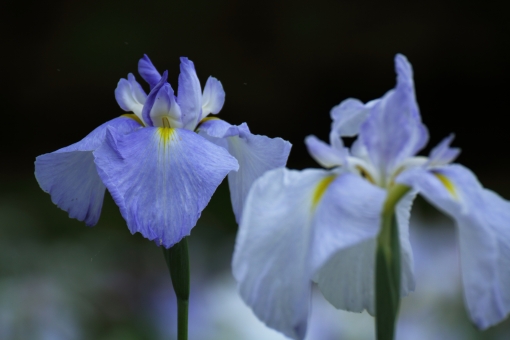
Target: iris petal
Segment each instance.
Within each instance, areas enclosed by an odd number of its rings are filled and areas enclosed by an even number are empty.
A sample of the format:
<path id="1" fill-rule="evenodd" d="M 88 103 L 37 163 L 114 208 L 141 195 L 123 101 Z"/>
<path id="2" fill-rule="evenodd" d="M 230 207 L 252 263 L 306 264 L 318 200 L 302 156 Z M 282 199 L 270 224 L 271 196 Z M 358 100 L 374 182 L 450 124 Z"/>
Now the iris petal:
<path id="1" fill-rule="evenodd" d="M 150 86 L 151 91 L 153 87 L 160 81 L 161 77 L 160 73 L 157 70 L 147 55 L 145 55 L 139 60 L 138 67 L 138 71 L 139 73 L 146 82 L 150 85 Z"/>
<path id="2" fill-rule="evenodd" d="M 336 166 L 345 165 L 346 163 L 347 152 L 338 150 L 320 140 L 316 137 L 312 135 L 305 137 L 305 143 L 309 153 L 315 161 L 325 168 L 332 168 Z"/>
<path id="3" fill-rule="evenodd" d="M 119 105 L 124 111 L 131 112 L 135 113 L 140 119 L 142 111 L 147 95 L 143 90 L 140 85 L 136 80 L 133 74 L 129 73 L 128 76 L 128 80 L 124 79 L 120 79 L 117 86 L 115 90 L 115 97 Z"/>
<path id="4" fill-rule="evenodd" d="M 242 212 L 246 197 L 251 186 L 256 179 L 263 175 L 266 171 L 285 166 L 290 152 L 291 144 L 280 138 L 270 138 L 265 136 L 252 134 L 249 130 L 248 126 L 244 123 L 239 126 L 234 126 L 217 119 L 213 119 L 202 124 L 200 128 L 201 134 L 217 145 L 227 148 L 230 154 L 236 158 L 239 163 L 239 171 L 229 173 L 228 178 L 232 204 L 234 213 L 238 222 L 241 220 Z"/>
<path id="5" fill-rule="evenodd" d="M 96 162 L 102 179 L 121 211 L 131 232 L 139 232 L 145 237 L 168 248 L 178 242 L 185 236 L 189 235 L 212 195 L 227 173 L 238 168 L 237 161 L 224 149 L 209 142 L 195 133 L 184 129 L 158 128 L 147 127 L 131 134 L 122 136 L 111 130 L 107 140 L 109 147 L 103 147 L 96 151 Z"/>
<path id="6" fill-rule="evenodd" d="M 238 283 L 240 293 L 244 301 L 249 305 L 260 320 L 270 327 L 277 330 L 294 339 L 303 339 L 306 333 L 311 289 L 310 243 L 312 239 L 313 196 L 320 181 L 332 175 L 329 171 L 317 170 L 294 171 L 283 168 L 279 168 L 266 173 L 254 183 L 246 199 L 246 204 L 239 228 L 233 260 L 233 273 Z"/>
<path id="7" fill-rule="evenodd" d="M 432 149 L 429 158 L 427 165 L 432 166 L 440 166 L 448 164 L 454 160 L 458 156 L 460 152 L 460 148 L 451 148 L 450 145 L 454 138 L 454 134 L 452 134 L 442 140 L 437 146 Z"/>
<path id="8" fill-rule="evenodd" d="M 225 92 L 220 81 L 213 77 L 209 77 L 205 85 L 203 93 L 202 102 L 202 117 L 204 117 L 211 113 L 215 114 L 219 113 L 223 106 L 225 101 Z"/>
<path id="9" fill-rule="evenodd" d="M 389 174 L 404 160 L 414 155 L 425 146 L 428 139 L 428 133 L 426 127 L 422 124 L 415 97 L 411 66 L 405 57 L 398 54 L 395 59 L 395 66 L 397 73 L 397 84 L 395 89 L 388 91 L 371 109 L 368 117 L 361 126 L 360 137 L 374 166 L 385 176 Z"/>
<path id="10" fill-rule="evenodd" d="M 190 130 L 194 130 L 200 119 L 202 114 L 202 92 L 200 83 L 195 70 L 194 63 L 187 58 L 183 57 L 181 59 L 178 92 L 177 101 L 182 111 L 182 122 L 184 127 Z"/>
<path id="11" fill-rule="evenodd" d="M 35 162 L 35 176 L 42 189 L 51 195 L 52 202 L 62 209 L 68 212 L 70 217 L 83 221 L 89 226 L 95 225 L 99 218 L 102 206 L 105 188 L 97 172 L 93 152 L 103 144 L 105 140 L 106 131 L 108 127 L 115 127 L 119 134 L 128 133 L 141 127 L 135 120 L 125 117 L 119 117 L 105 123 L 97 128 L 79 142 L 51 153 L 38 156 Z"/>
<path id="12" fill-rule="evenodd" d="M 510 203 L 497 195 L 483 188 L 470 170 L 458 164 L 454 164 L 430 171 L 422 169 L 411 170 L 403 173 L 396 180 L 412 186 L 416 189 L 431 203 L 454 218 L 458 228 L 460 249 L 461 265 L 465 299 L 470 317 L 479 328 L 484 329 L 502 320 L 510 312 L 510 297 L 507 289 L 510 285 L 510 270 L 508 266 L 508 258 L 510 246 L 510 235 L 508 224 L 510 217 Z"/>

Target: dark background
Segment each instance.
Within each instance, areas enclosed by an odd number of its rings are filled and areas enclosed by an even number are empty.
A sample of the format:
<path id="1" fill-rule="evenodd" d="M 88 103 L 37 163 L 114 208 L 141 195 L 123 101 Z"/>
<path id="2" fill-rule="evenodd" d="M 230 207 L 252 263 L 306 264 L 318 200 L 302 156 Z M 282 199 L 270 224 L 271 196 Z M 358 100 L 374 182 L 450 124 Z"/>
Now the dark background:
<path id="1" fill-rule="evenodd" d="M 188 56 L 194 63 L 203 86 L 209 74 L 218 77 L 226 92 L 226 103 L 219 117 L 233 124 L 247 122 L 253 133 L 288 139 L 293 145 L 288 166 L 299 169 L 318 166 L 307 154 L 303 141 L 309 133 L 327 141 L 330 124 L 329 110 L 349 96 L 365 101 L 380 97 L 395 84 L 393 61 L 396 52 L 405 54 L 414 67 L 417 96 L 424 123 L 428 126 L 431 138 L 424 154 L 452 131 L 457 135 L 453 145 L 463 149 L 458 161 L 474 171 L 484 185 L 510 199 L 508 110 L 510 59 L 509 2 L 429 1 L 421 4 L 417 2 L 310 1 L 88 1 L 3 1 L 0 7 L 2 113 L 0 185 L 0 313 L 5 306 L 2 294 L 12 296 L 5 287 L 31 287 L 49 278 L 63 291 L 79 301 L 71 303 L 78 329 L 86 329 L 84 337 L 98 339 L 156 338 L 145 287 L 161 286 L 170 289 L 170 281 L 159 249 L 139 235 L 131 236 L 111 198 L 107 196 L 98 228 L 88 229 L 52 204 L 49 196 L 40 190 L 33 175 L 35 157 L 78 141 L 100 124 L 124 113 L 116 103 L 113 92 L 119 80 L 131 72 L 137 76 L 137 61 L 146 52 L 160 71 L 168 69 L 170 83 L 176 90 L 180 56 Z M 222 270 L 228 272 L 236 228 L 230 207 L 228 189 L 222 184 L 189 239 L 193 254 L 192 281 L 199 284 Z M 37 321 L 31 301 L 13 320 Z M 417 208 L 425 217 L 433 211 L 420 201 Z M 80 303 L 93 306 L 80 313 Z M 39 338 L 18 333 L 20 339 Z M 463 327 L 471 327 L 462 313 Z M 44 294 L 50 302 L 56 299 Z"/>
<path id="2" fill-rule="evenodd" d="M 451 132 L 456 132 L 455 145 L 464 149 L 459 160 L 489 181 L 505 176 L 509 169 L 506 145 L 509 139 L 506 122 L 510 52 L 508 16 L 510 6 L 502 2 L 482 5 L 481 1 L 468 4 L 460 1 L 429 1 L 425 4 L 406 2 L 396 4 L 355 1 L 316 1 L 312 5 L 304 1 L 222 1 L 120 1 L 4 2 L 2 26 L 3 92 L 2 174 L 31 176 L 35 156 L 63 147 L 80 139 L 101 123 L 123 113 L 115 102 L 113 92 L 119 79 L 129 72 L 137 73 L 137 61 L 146 52 L 160 70 L 169 69 L 169 81 L 176 89 L 180 56 L 186 56 L 194 61 L 202 84 L 210 74 L 222 81 L 227 94 L 226 103 L 220 117 L 232 123 L 247 122 L 254 133 L 284 137 L 294 145 L 289 162 L 291 168 L 316 166 L 306 154 L 303 142 L 305 135 L 314 134 L 326 140 L 330 125 L 329 110 L 345 98 L 352 97 L 365 101 L 377 98 L 394 86 L 393 56 L 397 53 L 404 53 L 414 66 L 417 95 L 424 122 L 429 127 L 432 145 Z"/>

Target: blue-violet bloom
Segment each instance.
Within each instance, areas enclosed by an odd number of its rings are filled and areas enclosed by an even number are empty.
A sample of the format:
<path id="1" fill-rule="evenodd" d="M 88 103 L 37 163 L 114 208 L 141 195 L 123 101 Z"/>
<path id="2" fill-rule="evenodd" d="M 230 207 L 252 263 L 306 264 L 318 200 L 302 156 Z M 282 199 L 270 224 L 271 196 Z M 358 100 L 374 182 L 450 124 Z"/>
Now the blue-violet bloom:
<path id="1" fill-rule="evenodd" d="M 210 113 L 217 114 L 224 104 L 225 94 L 221 82 L 210 76 L 202 90 L 193 63 L 185 57 L 181 58 L 178 93 L 176 97 L 171 86 L 167 81 L 167 72 L 160 74 L 146 55 L 139 62 L 139 72 L 149 85 L 151 90 L 148 96 L 132 74 L 120 80 L 115 91 L 116 100 L 121 108 L 130 113 L 111 120 L 98 127 L 82 140 L 70 146 L 36 158 L 35 175 L 42 189 L 51 195 L 52 201 L 74 218 L 84 221 L 89 226 L 95 225 L 99 219 L 105 188 L 109 190 L 128 226 L 132 233 L 139 232 L 145 237 L 168 248 L 189 234 L 217 187 L 228 173 L 233 206 L 237 219 L 241 216 L 244 199 L 252 182 L 266 171 L 285 165 L 290 149 L 290 144 L 279 138 L 274 139 L 251 134 L 246 125 L 234 126 L 218 119 L 207 117 Z"/>
<path id="2" fill-rule="evenodd" d="M 459 155 L 460 149 L 449 147 L 454 135 L 449 136 L 433 149 L 428 157 L 415 156 L 428 142 L 428 132 L 421 119 L 415 96 L 412 67 L 403 55 L 396 55 L 395 62 L 398 84 L 381 98 L 365 104 L 355 99 L 347 99 L 331 110 L 333 121 L 329 144 L 309 135 L 305 141 L 310 154 L 320 164 L 329 170 L 309 169 L 298 171 L 282 168 L 269 171 L 254 183 L 247 197 L 234 252 L 233 270 L 242 298 L 267 325 L 294 339 L 304 339 L 308 320 L 311 284 L 315 281 L 326 299 L 337 308 L 350 311 L 375 313 L 374 298 L 376 240 L 380 229 L 382 209 L 388 193 L 398 182 L 412 189 L 397 203 L 396 212 L 401 250 L 401 295 L 414 290 L 413 259 L 409 239 L 408 224 L 412 202 L 418 192 L 439 209 L 453 217 L 458 228 L 464 296 L 470 317 L 479 328 L 484 329 L 504 319 L 510 310 L 510 203 L 491 191 L 482 187 L 473 173 L 462 165 L 450 163 Z M 358 136 L 350 148 L 345 147 L 341 138 Z"/>

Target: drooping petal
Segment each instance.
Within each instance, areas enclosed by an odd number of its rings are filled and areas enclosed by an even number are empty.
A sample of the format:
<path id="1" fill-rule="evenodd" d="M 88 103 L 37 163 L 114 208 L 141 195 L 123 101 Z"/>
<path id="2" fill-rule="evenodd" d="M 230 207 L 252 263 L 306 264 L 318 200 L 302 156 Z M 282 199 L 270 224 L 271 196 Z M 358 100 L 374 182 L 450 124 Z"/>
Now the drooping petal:
<path id="1" fill-rule="evenodd" d="M 151 91 L 143 108 L 142 116 L 145 123 L 150 126 L 161 126 L 177 128 L 182 127 L 181 112 L 180 108 L 175 99 L 174 93 L 169 83 L 166 82 L 167 78 L 167 71 L 165 71 L 159 82 Z"/>
<path id="2" fill-rule="evenodd" d="M 353 137 L 357 135 L 363 122 L 366 120 L 369 114 L 370 110 L 379 100 L 374 100 L 364 104 L 357 99 L 350 98 L 343 101 L 338 105 L 332 108 L 330 112 L 330 115 L 333 121 L 332 126 L 332 130 L 336 131 L 340 137 Z"/>
<path id="3" fill-rule="evenodd" d="M 395 66 L 397 73 L 397 86 L 385 94 L 371 109 L 368 117 L 361 126 L 360 137 L 374 166 L 384 175 L 388 175 L 404 160 L 414 155 L 425 146 L 428 139 L 428 133 L 426 127 L 422 124 L 415 97 L 411 66 L 405 57 L 398 54 L 395 59 Z"/>
<path id="4" fill-rule="evenodd" d="M 372 239 L 339 251 L 330 258 L 315 275 L 314 279 L 323 295 L 335 308 L 355 312 L 361 312 L 366 309 L 369 314 L 375 315 L 374 297 L 375 269 L 375 260 L 376 240 Z"/>
<path id="5" fill-rule="evenodd" d="M 148 56 L 144 54 L 144 56 L 139 60 L 138 65 L 138 71 L 139 73 L 146 82 L 150 85 L 150 86 L 151 91 L 153 87 L 159 82 L 161 78 L 160 74 L 152 63 Z"/>
<path id="6" fill-rule="evenodd" d="M 136 80 L 133 74 L 129 73 L 128 76 L 128 80 L 122 78 L 118 83 L 117 87 L 115 90 L 115 97 L 120 107 L 125 111 L 135 113 L 141 120 L 141 115 L 144 103 L 145 103 L 147 96 L 146 94 L 140 85 Z"/>
<path id="7" fill-rule="evenodd" d="M 335 252 L 377 237 L 381 224 L 380 220 L 382 208 L 386 195 L 386 191 L 351 173 L 345 173 L 340 175 L 329 185 L 317 207 L 313 222 L 314 226 L 314 237 L 312 246 L 311 259 L 314 268 L 320 268 Z"/>
<path id="8" fill-rule="evenodd" d="M 181 60 L 178 90 L 177 100 L 182 112 L 183 127 L 189 130 L 194 130 L 202 115 L 202 92 L 199 80 L 197 76 L 193 62 L 186 58 L 181 56 L 180 60 Z"/>
<path id="9" fill-rule="evenodd" d="M 449 136 L 444 139 L 435 147 L 431 151 L 428 162 L 427 161 L 427 166 L 432 167 L 446 165 L 450 163 L 457 158 L 460 152 L 460 148 L 451 148 L 450 145 L 454 138 L 454 134 L 450 134 Z"/>
<path id="10" fill-rule="evenodd" d="M 105 123 L 94 130 L 81 141 L 51 153 L 41 155 L 36 158 L 35 165 L 35 176 L 41 188 L 51 195 L 52 202 L 62 209 L 69 213 L 69 217 L 84 221 L 89 226 L 95 225 L 99 218 L 103 201 L 105 188 L 97 172 L 94 160 L 93 151 L 104 144 L 107 127 L 115 127 L 120 134 L 126 134 L 141 127 L 134 119 L 126 117 L 119 117 Z"/>
<path id="11" fill-rule="evenodd" d="M 417 195 L 416 191 L 412 191 L 404 196 L 397 204 L 396 209 L 396 214 L 399 231 L 399 240 L 401 248 L 401 295 L 406 296 L 415 289 L 414 268 L 414 260 L 410 241 L 409 230 L 409 223 L 412 204 Z"/>
<path id="12" fill-rule="evenodd" d="M 211 76 L 208 79 L 204 88 L 202 99 L 202 118 L 210 114 L 215 114 L 219 113 L 223 106 L 225 101 L 225 92 L 220 81 L 215 78 Z"/>
<path id="13" fill-rule="evenodd" d="M 305 143 L 307 147 L 309 153 L 314 160 L 322 166 L 326 168 L 332 168 L 337 166 L 344 165 L 347 155 L 320 140 L 316 137 L 312 135 L 305 137 Z"/>
<path id="14" fill-rule="evenodd" d="M 200 126 L 200 133 L 212 142 L 220 146 L 227 148 L 228 152 L 238 160 L 239 164 L 239 171 L 229 173 L 228 178 L 232 204 L 234 213 L 236 217 L 236 221 L 240 222 L 245 199 L 249 190 L 254 181 L 261 176 L 267 171 L 277 168 L 285 166 L 290 152 L 291 144 L 280 138 L 270 138 L 265 136 L 252 134 L 245 122 L 239 126 L 234 126 L 218 119 L 213 119 L 205 122 Z"/>
<path id="15" fill-rule="evenodd" d="M 464 287 L 464 296 L 471 319 L 479 328 L 484 329 L 502 320 L 510 312 L 510 300 L 509 296 L 510 276 L 507 257 L 510 247 L 510 234 L 507 230 L 510 216 L 510 203 L 490 191 L 483 189 L 473 173 L 461 165 L 455 164 L 432 170 L 416 169 L 404 172 L 396 180 L 412 186 L 416 189 L 431 203 L 441 210 L 453 217 L 458 227 L 462 275 Z"/>
<path id="16" fill-rule="evenodd" d="M 343 200 L 336 199 L 338 206 L 349 204 L 353 221 L 338 222 L 338 236 L 331 238 L 336 241 L 345 239 L 345 235 L 358 235 L 364 221 L 366 231 L 376 229 L 375 233 L 364 241 L 356 244 L 352 241 L 350 247 L 337 247 L 340 251 L 335 252 L 316 274 L 314 279 L 318 284 L 319 288 L 326 299 L 334 306 L 339 309 L 356 312 L 362 312 L 365 308 L 369 314 L 375 315 L 374 299 L 375 295 L 375 261 L 376 239 L 380 224 L 380 216 L 385 194 L 377 191 L 365 181 L 356 177 L 360 181 L 365 182 L 364 186 L 351 180 L 351 187 L 344 184 L 339 186 L 339 191 L 342 190 L 344 196 Z M 397 205 L 396 211 L 399 228 L 399 235 L 401 246 L 401 259 L 402 275 L 401 294 L 406 295 L 414 289 L 413 260 L 409 239 L 408 226 L 411 204 L 416 194 L 412 193 L 405 196 Z M 358 202 L 349 200 L 359 195 Z M 328 241 L 324 240 L 313 244 L 322 244 Z M 340 224 L 345 229 L 339 229 Z M 318 211 L 316 216 L 321 216 Z M 320 234 L 319 229 L 316 234 Z"/>
<path id="17" fill-rule="evenodd" d="M 202 211 L 208 203 L 212 195 L 227 173 L 238 168 L 237 161 L 224 149 L 209 142 L 195 133 L 184 129 L 158 128 L 147 127 L 127 135 L 121 136 L 110 130 L 107 140 L 108 147 L 102 147 L 95 152 L 97 168 L 102 179 L 118 206 L 132 233 L 139 232 L 145 237 L 168 248 L 187 236 L 195 225 Z"/>
<path id="18" fill-rule="evenodd" d="M 314 245 L 324 246 L 329 243 L 338 243 L 327 261 L 316 274 L 314 278 L 325 298 L 336 308 L 356 312 L 362 312 L 365 308 L 371 315 L 375 314 L 374 298 L 375 294 L 374 283 L 376 238 L 381 224 L 380 219 L 383 202 L 386 196 L 385 192 L 356 176 L 349 174 L 358 180 L 349 179 L 346 175 L 342 175 L 344 182 L 338 181 L 338 191 L 336 199 L 328 199 L 324 198 L 324 202 L 334 202 L 339 207 L 326 207 L 329 211 L 345 210 L 344 220 L 337 219 L 328 224 L 317 221 L 316 235 L 327 235 L 327 239 L 314 241 Z M 410 207 L 415 194 L 406 195 L 397 206 L 397 218 L 399 225 L 401 247 L 402 271 L 402 295 L 406 295 L 414 289 L 413 263 L 408 231 Z M 336 227 L 333 231 L 324 232 L 318 228 L 329 226 Z M 327 216 L 318 210 L 316 216 Z M 357 237 L 354 241 L 348 241 L 353 237 Z M 314 250 L 314 254 L 321 253 Z M 330 193 L 335 192 L 329 188 Z M 336 231 L 337 235 L 333 236 Z"/>
<path id="19" fill-rule="evenodd" d="M 260 320 L 270 327 L 294 339 L 303 339 L 306 332 L 308 318 L 311 288 L 310 245 L 312 234 L 313 198 L 321 181 L 332 175 L 328 171 L 311 169 L 296 171 L 280 168 L 266 173 L 253 184 L 247 198 L 237 237 L 233 260 L 233 274 L 237 281 L 241 297 L 249 305 Z"/>

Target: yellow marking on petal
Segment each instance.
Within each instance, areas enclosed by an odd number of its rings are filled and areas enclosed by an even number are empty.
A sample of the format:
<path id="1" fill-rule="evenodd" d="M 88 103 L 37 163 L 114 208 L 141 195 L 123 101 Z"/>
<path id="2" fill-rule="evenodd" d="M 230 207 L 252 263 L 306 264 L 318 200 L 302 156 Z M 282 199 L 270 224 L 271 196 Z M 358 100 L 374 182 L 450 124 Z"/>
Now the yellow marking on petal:
<path id="1" fill-rule="evenodd" d="M 198 132 L 201 125 L 202 124 L 205 122 L 212 120 L 220 120 L 219 118 L 212 116 L 208 116 L 204 118 L 197 124 L 197 125 L 195 129 L 195 132 Z"/>
<path id="2" fill-rule="evenodd" d="M 212 120 L 219 120 L 219 118 L 212 116 L 208 116 L 204 118 L 200 121 L 199 125 L 200 124 L 201 124 L 207 121 Z"/>
<path id="3" fill-rule="evenodd" d="M 458 198 L 455 186 L 451 181 L 449 178 L 442 174 L 437 172 L 432 173 L 438 178 L 452 196 L 456 199 Z"/>
<path id="4" fill-rule="evenodd" d="M 160 139 L 160 143 L 161 143 L 165 146 L 171 141 L 177 140 L 176 139 L 176 133 L 174 128 L 166 127 L 159 127 L 157 130 L 158 135 L 159 133 Z"/>
<path id="5" fill-rule="evenodd" d="M 358 165 L 355 166 L 358 171 L 360 171 L 360 175 L 364 178 L 366 179 L 373 184 L 376 185 L 376 183 L 374 179 L 367 170 L 366 170 L 362 167 Z"/>
<path id="6" fill-rule="evenodd" d="M 315 190 L 312 200 L 312 205 L 314 209 L 316 206 L 320 201 L 325 192 L 331 183 L 336 177 L 336 175 L 331 175 L 322 179 L 318 184 Z"/>
<path id="7" fill-rule="evenodd" d="M 141 126 L 145 126 L 144 125 L 140 118 L 135 114 L 125 114 L 121 115 L 121 117 L 125 117 L 130 118 L 134 120 L 140 124 Z"/>

